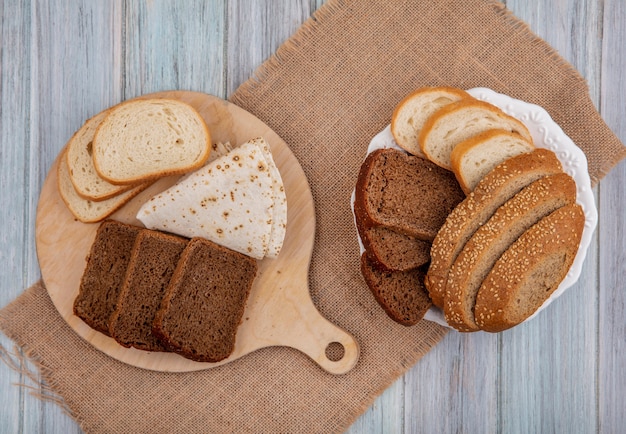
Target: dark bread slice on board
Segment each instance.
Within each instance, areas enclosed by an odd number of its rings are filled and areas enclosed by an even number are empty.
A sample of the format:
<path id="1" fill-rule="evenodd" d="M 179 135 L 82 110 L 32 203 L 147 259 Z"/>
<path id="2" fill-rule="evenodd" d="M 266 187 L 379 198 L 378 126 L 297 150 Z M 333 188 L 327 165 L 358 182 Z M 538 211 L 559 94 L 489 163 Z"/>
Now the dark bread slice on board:
<path id="1" fill-rule="evenodd" d="M 449 271 L 444 300 L 444 312 L 447 323 L 452 327 L 463 332 L 476 331 L 480 329 L 474 319 L 474 306 L 478 290 L 484 279 L 503 252 L 529 228 L 546 216 L 561 207 L 576 202 L 576 185 L 573 179 L 564 172 L 539 179 L 523 189 L 516 195 L 500 207 L 488 221 L 478 229 L 465 245 Z"/>
<path id="2" fill-rule="evenodd" d="M 361 271 L 364 278 L 375 299 L 393 321 L 406 326 L 411 326 L 420 321 L 432 305 L 423 283 L 424 271 L 419 268 L 402 272 L 381 271 L 371 264 L 366 253 L 361 255 Z"/>
<path id="3" fill-rule="evenodd" d="M 450 212 L 465 196 L 452 172 L 445 170 L 426 160 L 395 149 L 380 149 L 368 154 L 359 171 L 355 192 L 355 213 L 362 215 L 362 224 L 366 227 L 385 226 L 404 234 L 428 241 L 432 240 Z"/>
<path id="4" fill-rule="evenodd" d="M 152 334 L 152 326 L 157 312 L 183 250 L 187 244 L 188 239 L 156 231 L 146 229 L 139 234 L 135 242 L 127 272 L 126 278 L 119 297 L 116 309 L 111 317 L 109 327 L 110 335 L 123 346 L 150 351 L 164 351 L 168 349 Z"/>
<path id="5" fill-rule="evenodd" d="M 88 256 L 86 267 L 81 278 L 78 295 L 74 301 L 72 312 L 92 328 L 104 334 L 109 336 L 109 321 L 116 307 L 120 292 L 123 284 L 135 241 L 142 228 L 126 224 L 113 220 L 105 220 L 99 226 Z"/>
<path id="6" fill-rule="evenodd" d="M 585 218 L 581 205 L 571 204 L 557 210 L 537 223 L 522 235 L 498 260 L 478 291 L 475 307 L 476 322 L 483 331 L 499 332 L 517 325 L 532 315 L 558 287 L 566 276 L 577 254 L 585 222 Z"/>
<path id="7" fill-rule="evenodd" d="M 467 241 L 479 227 L 487 221 L 500 206 L 516 194 L 523 188 L 541 177 L 563 172 L 561 164 L 553 152 L 545 149 L 539 148 L 532 152 L 514 157 L 497 166 L 482 179 L 471 194 L 450 213 L 434 240 L 431 249 L 431 260 L 425 282 L 432 300 L 436 306 L 443 308 L 443 302 L 448 273 L 457 256 Z"/>
<path id="8" fill-rule="evenodd" d="M 155 319 L 152 332 L 171 350 L 187 358 L 201 362 L 218 362 L 228 357 L 234 351 L 236 335 L 257 270 L 257 262 L 253 258 L 231 250 L 201 238 L 193 238 L 184 249 Z"/>

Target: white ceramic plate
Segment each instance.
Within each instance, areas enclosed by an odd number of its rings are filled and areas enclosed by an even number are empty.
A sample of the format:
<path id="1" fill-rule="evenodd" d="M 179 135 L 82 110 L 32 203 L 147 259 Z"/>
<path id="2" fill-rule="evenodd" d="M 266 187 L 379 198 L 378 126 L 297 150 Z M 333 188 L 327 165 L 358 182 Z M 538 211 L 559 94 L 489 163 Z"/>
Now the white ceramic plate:
<path id="1" fill-rule="evenodd" d="M 577 202 L 582 206 L 585 216 L 585 224 L 577 255 L 568 273 L 557 289 L 527 321 L 535 316 L 577 281 L 580 275 L 583 263 L 597 223 L 598 216 L 588 171 L 587 160 L 585 155 L 552 119 L 546 110 L 539 106 L 515 99 L 486 88 L 475 88 L 467 91 L 474 97 L 480 100 L 486 101 L 498 107 L 508 114 L 520 120 L 526 125 L 532 136 L 536 147 L 547 148 L 554 152 L 561 162 L 565 172 L 574 178 L 577 188 Z M 389 125 L 371 140 L 367 150 L 367 155 L 378 148 L 391 148 L 402 149 L 395 143 Z M 440 309 L 433 307 L 426 314 L 424 319 L 448 326 Z M 360 254 L 365 250 L 359 238 Z M 354 191 L 351 198 L 354 204 Z"/>

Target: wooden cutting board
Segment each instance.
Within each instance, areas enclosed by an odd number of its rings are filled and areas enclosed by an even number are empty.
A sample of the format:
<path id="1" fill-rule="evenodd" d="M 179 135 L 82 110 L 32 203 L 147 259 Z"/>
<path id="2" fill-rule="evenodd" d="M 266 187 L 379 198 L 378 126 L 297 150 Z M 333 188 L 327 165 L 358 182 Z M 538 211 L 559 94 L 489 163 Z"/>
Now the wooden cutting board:
<path id="1" fill-rule="evenodd" d="M 213 142 L 229 142 L 234 146 L 261 135 L 270 144 L 273 156 L 283 179 L 288 203 L 288 222 L 284 245 L 278 258 L 259 260 L 259 268 L 237 336 L 234 352 L 228 359 L 218 363 L 202 363 L 189 360 L 172 353 L 149 352 L 122 347 L 111 338 L 93 330 L 73 314 L 72 308 L 86 263 L 86 257 L 93 242 L 98 224 L 85 224 L 75 219 L 62 201 L 57 188 L 56 166 L 60 161 L 60 156 L 51 169 L 43 186 L 37 210 L 36 227 L 37 252 L 44 282 L 54 304 L 67 323 L 82 337 L 98 349 L 116 359 L 134 366 L 158 371 L 181 372 L 207 369 L 231 362 L 260 348 L 275 346 L 287 346 L 297 349 L 307 355 L 325 370 L 334 374 L 346 373 L 355 366 L 359 355 L 359 346 L 353 337 L 324 318 L 316 309 L 309 294 L 308 274 L 315 236 L 315 217 L 314 204 L 306 177 L 296 158 L 281 138 L 255 116 L 224 100 L 206 94 L 184 91 L 172 91 L 142 96 L 177 99 L 189 103 L 199 111 L 210 129 Z M 110 217 L 123 222 L 141 226 L 135 216 L 141 204 L 176 181 L 177 177 L 163 178 L 144 191 Z"/>

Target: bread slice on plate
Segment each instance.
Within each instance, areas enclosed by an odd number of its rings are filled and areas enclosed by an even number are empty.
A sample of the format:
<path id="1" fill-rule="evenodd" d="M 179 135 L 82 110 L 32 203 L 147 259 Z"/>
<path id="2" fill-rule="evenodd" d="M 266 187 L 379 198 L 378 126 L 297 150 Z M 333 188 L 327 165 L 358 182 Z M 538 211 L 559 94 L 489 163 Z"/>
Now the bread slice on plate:
<path id="1" fill-rule="evenodd" d="M 452 209 L 465 197 L 452 172 L 445 170 L 422 158 L 409 155 L 397 149 L 378 149 L 367 156 L 360 169 L 355 190 L 355 213 L 361 214 L 364 227 L 385 226 L 396 231 L 422 240 L 431 241 Z"/>
<path id="2" fill-rule="evenodd" d="M 201 167 L 206 161 L 211 150 L 210 133 L 206 124 L 198 112 L 191 106 L 178 100 L 162 99 L 134 99 L 122 103 L 112 108 L 97 129 L 93 141 L 93 153 L 94 167 L 100 176 L 113 184 L 130 184 L 143 182 L 165 176 L 185 173 Z"/>
<path id="3" fill-rule="evenodd" d="M 463 332 L 480 330 L 474 319 L 474 306 L 479 288 L 484 279 L 503 252 L 523 233 L 537 222 L 557 209 L 576 201 L 576 185 L 572 177 L 564 173 L 560 173 L 538 179 L 526 187 L 496 210 L 492 217 L 473 234 L 461 251 L 449 271 L 444 300 L 444 312 L 447 323 L 452 327 Z"/>
<path id="4" fill-rule="evenodd" d="M 532 152 L 514 157 L 498 165 L 481 180 L 473 191 L 448 216 L 433 241 L 431 249 L 431 260 L 425 282 L 432 300 L 437 307 L 442 308 L 446 284 L 450 268 L 467 241 L 480 226 L 488 220 L 499 207 L 525 187 L 534 181 L 545 176 L 562 172 L 561 163 L 553 152 L 542 148 L 538 148 Z"/>
<path id="5" fill-rule="evenodd" d="M 57 169 L 57 178 L 59 192 L 62 199 L 75 218 L 84 223 L 92 223 L 101 221 L 108 217 L 139 193 L 149 186 L 149 182 L 134 186 L 129 190 L 107 199 L 98 201 L 84 198 L 77 193 L 71 180 L 65 152 L 58 162 Z"/>
<path id="6" fill-rule="evenodd" d="M 585 217 L 581 205 L 571 204 L 555 211 L 541 220 L 527 231 L 515 242 L 504 253 L 498 260 L 478 291 L 475 307 L 475 316 L 478 326 L 483 330 L 491 332 L 499 332 L 515 326 L 531 316 L 558 287 L 567 274 L 577 253 L 585 222 Z"/>
<path id="7" fill-rule="evenodd" d="M 418 138 L 422 151 L 427 158 L 436 164 L 448 170 L 452 169 L 450 158 L 451 152 L 459 143 L 487 130 L 500 129 L 512 132 L 520 135 L 532 143 L 532 136 L 524 124 L 517 119 L 506 114 L 495 106 L 483 101 L 472 99 L 465 99 L 443 106 L 427 119 Z"/>
<path id="8" fill-rule="evenodd" d="M 383 226 L 376 226 L 359 231 L 362 242 L 372 264 L 381 269 L 389 271 L 407 271 L 425 265 L 430 259 L 430 242 L 421 240 L 402 234 Z"/>
<path id="9" fill-rule="evenodd" d="M 154 321 L 153 331 L 169 349 L 195 361 L 206 362 L 218 362 L 228 357 L 234 350 L 237 331 L 241 321 L 245 307 L 257 270 L 257 264 L 254 259 L 201 238 L 193 238 L 183 252 Z"/>
<path id="10" fill-rule="evenodd" d="M 465 193 L 469 194 L 483 177 L 499 164 L 508 159 L 521 154 L 530 152 L 535 149 L 533 143 L 519 135 L 505 130 L 488 130 L 458 144 L 452 151 L 450 156 L 452 169 Z"/>
<path id="11" fill-rule="evenodd" d="M 110 334 L 120 345 L 150 351 L 164 351 L 168 349 L 152 334 L 152 326 L 157 312 L 183 250 L 189 241 L 185 238 L 146 229 L 140 232 L 135 242 L 128 267 L 125 280 L 121 290 L 115 310 L 111 316 L 109 324 Z"/>
<path id="12" fill-rule="evenodd" d="M 74 301 L 73 308 L 74 314 L 80 318 L 92 328 L 108 336 L 111 316 L 115 310 L 121 289 L 125 279 L 126 273 L 136 238 L 143 229 L 139 227 L 125 224 L 114 220 L 106 220 L 100 224 L 97 230 L 95 239 L 88 255 L 86 267 L 81 278 L 78 295 Z"/>
<path id="13" fill-rule="evenodd" d="M 468 93 L 461 89 L 450 87 L 423 87 L 413 92 L 404 98 L 396 107 L 393 113 L 391 121 L 391 132 L 397 144 L 402 148 L 411 154 L 426 158 L 418 144 L 418 137 L 427 118 L 443 106 L 465 98 L 473 98 Z"/>
<path id="14" fill-rule="evenodd" d="M 402 272 L 381 271 L 375 267 L 364 252 L 361 257 L 361 271 L 367 285 L 378 303 L 392 320 L 407 327 L 413 325 L 420 321 L 432 304 L 423 285 L 424 272 L 419 268 Z"/>
<path id="15" fill-rule="evenodd" d="M 110 183 L 101 177 L 96 171 L 94 165 L 92 156 L 93 152 L 93 139 L 97 128 L 108 113 L 107 109 L 87 120 L 79 130 L 72 136 L 67 145 L 66 157 L 71 181 L 75 189 L 77 194 L 86 199 L 93 201 L 101 201 L 120 194 L 133 188 L 135 185 L 131 184 L 125 185 L 115 185 Z"/>

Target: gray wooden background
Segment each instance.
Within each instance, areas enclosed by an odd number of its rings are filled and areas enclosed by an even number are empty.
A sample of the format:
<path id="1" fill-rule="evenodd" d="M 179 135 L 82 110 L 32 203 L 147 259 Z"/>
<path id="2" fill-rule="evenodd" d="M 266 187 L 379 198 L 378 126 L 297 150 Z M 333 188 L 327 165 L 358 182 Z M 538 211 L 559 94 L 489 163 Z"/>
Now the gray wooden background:
<path id="1" fill-rule="evenodd" d="M 85 0 L 47 1 L 0 0 L 0 134 L 1 140 L 0 167 L 0 306 L 4 306 L 40 277 L 34 243 L 34 220 L 39 191 L 48 169 L 61 147 L 84 120 L 110 105 L 143 93 L 175 88 L 197 90 L 227 98 L 252 72 L 322 4 L 322 0 L 108 1 Z M 386 390 L 350 429 L 351 433 L 443 433 L 454 432 L 559 433 L 624 432 L 626 425 L 623 397 L 626 386 L 626 223 L 626 165 L 623 161 L 595 189 L 600 221 L 579 282 L 535 320 L 500 335 L 451 333 L 404 376 Z M 624 142 L 626 138 L 626 0 L 507 0 L 504 4 L 571 62 L 588 81 L 592 98 L 608 124 Z M 57 405 L 32 397 L 31 390 L 14 386 L 28 379 L 2 364 L 0 368 L 0 433 L 73 433 L 81 430 Z M 2 335 L 0 343 L 11 350 L 14 345 Z"/>

